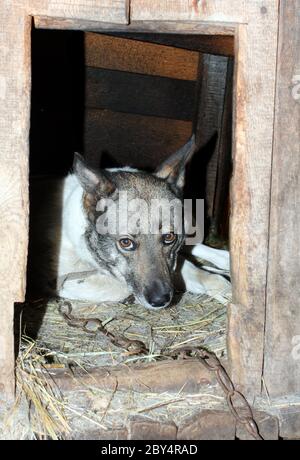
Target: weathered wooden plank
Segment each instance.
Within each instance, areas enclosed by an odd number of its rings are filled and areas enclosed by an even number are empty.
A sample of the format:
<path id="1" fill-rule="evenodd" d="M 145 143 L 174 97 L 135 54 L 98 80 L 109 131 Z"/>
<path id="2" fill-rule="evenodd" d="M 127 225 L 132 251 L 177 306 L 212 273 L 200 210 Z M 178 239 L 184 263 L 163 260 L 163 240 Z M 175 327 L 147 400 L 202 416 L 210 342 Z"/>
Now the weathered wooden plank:
<path id="1" fill-rule="evenodd" d="M 214 151 L 210 152 L 210 157 L 207 165 L 206 186 L 206 192 L 207 214 L 212 219 L 218 160 L 218 148 L 220 141 L 223 112 L 227 75 L 227 68 L 228 58 L 220 56 L 208 55 L 204 55 L 202 60 L 201 81 L 199 99 L 198 116 L 196 130 L 196 139 L 198 147 L 203 147 L 217 132 L 218 136 L 217 141 L 214 146 Z"/>
<path id="2" fill-rule="evenodd" d="M 251 396 L 260 392 L 264 351 L 264 336 L 268 247 L 270 190 L 271 176 L 275 89 L 277 40 L 278 32 L 278 1 L 265 1 L 263 9 L 259 1 L 247 2 L 249 24 L 239 26 L 237 46 L 234 107 L 233 160 L 233 176 L 231 184 L 231 216 L 230 231 L 231 267 L 233 286 L 233 303 L 229 309 L 228 336 L 228 349 L 234 382 Z"/>
<path id="3" fill-rule="evenodd" d="M 84 387 L 91 385 L 96 388 L 108 391 L 115 389 L 117 384 L 118 390 L 128 392 L 132 391 L 142 393 L 147 390 L 153 394 L 166 392 L 176 394 L 179 392 L 183 394 L 197 394 L 202 391 L 206 391 L 219 397 L 223 394 L 221 389 L 216 380 L 214 374 L 199 364 L 198 359 L 190 359 L 188 360 L 169 360 L 157 362 L 151 364 L 147 363 L 134 364 L 129 366 L 112 366 L 95 369 L 91 369 L 88 373 L 77 370 L 76 375 L 79 378 L 74 379 L 74 373 L 67 369 L 54 371 L 53 377 L 63 393 L 80 391 Z"/>
<path id="4" fill-rule="evenodd" d="M 180 426 L 179 424 L 177 438 L 179 440 L 235 440 L 236 425 L 236 421 L 230 412 L 217 410 L 203 410 L 198 415 L 184 419 Z"/>
<path id="5" fill-rule="evenodd" d="M 60 18 L 84 20 L 99 21 L 120 24 L 128 24 L 129 20 L 129 0 L 66 0 L 62 1 L 58 0 L 31 0 L 28 2 L 27 11 L 29 15 L 42 15 L 48 18 Z"/>
<path id="6" fill-rule="evenodd" d="M 110 33 L 115 37 L 120 37 L 135 40 L 142 41 L 146 43 L 154 43 L 188 50 L 192 50 L 204 53 L 227 56 L 234 56 L 234 40 L 233 36 L 227 35 L 190 35 L 158 33 L 148 34 L 150 33 L 131 33 L 133 32 L 125 33 L 117 32 L 115 33 Z"/>
<path id="7" fill-rule="evenodd" d="M 190 122 L 130 114 L 117 113 L 106 110 L 88 110 L 86 114 L 85 125 L 85 144 L 84 149 L 85 155 L 89 162 L 95 166 L 99 165 L 99 162 L 103 152 L 107 152 L 113 160 L 121 165 L 135 166 L 142 169 L 149 168 L 154 169 L 159 162 L 175 151 L 187 141 L 192 132 L 192 123 Z"/>
<path id="8" fill-rule="evenodd" d="M 299 403 L 294 405 L 291 400 L 290 403 L 285 405 L 283 404 L 279 412 L 280 435 L 283 439 L 298 440 L 300 439 L 300 414 Z"/>
<path id="9" fill-rule="evenodd" d="M 273 159 L 271 201 L 269 256 L 266 324 L 264 379 L 270 397 L 290 394 L 300 394 L 300 284 L 299 280 L 300 268 L 300 250 L 299 246 L 300 224 L 300 202 L 299 198 L 300 182 L 300 33 L 300 0 L 292 2 L 281 2 L 278 56 L 277 84 L 275 116 L 274 153 Z"/>
<path id="10" fill-rule="evenodd" d="M 30 87 L 30 19 L 24 15 L 22 3 L 18 1 L 13 1 L 8 4 L 1 2 L 0 7 L 1 40 L 0 57 L 0 160 L 1 165 L 0 174 L 0 210 L 1 214 L 0 227 L 0 306 L 1 310 L 0 319 L 0 392 L 4 391 L 11 395 L 14 388 L 14 348 L 13 325 L 14 302 L 23 300 L 25 292 L 26 262 L 28 237 L 28 145 L 29 123 Z"/>
<path id="11" fill-rule="evenodd" d="M 178 49 L 170 46 L 167 47 L 139 41 L 93 33 L 86 33 L 84 38 L 85 40 L 85 65 L 92 67 L 100 67 L 106 69 L 119 70 L 136 73 L 188 80 L 196 80 L 199 56 L 198 52 Z"/>
<path id="12" fill-rule="evenodd" d="M 175 423 L 163 421 L 152 420 L 148 417 L 134 417 L 130 420 L 128 424 L 128 430 L 129 434 L 128 439 L 133 440 L 176 440 L 177 432 L 177 427 Z"/>
<path id="13" fill-rule="evenodd" d="M 72 30 L 78 30 L 96 32 L 141 32 L 189 34 L 216 35 L 227 35 L 231 36 L 235 34 L 236 28 L 236 24 L 219 21 L 215 23 L 207 22 L 189 22 L 180 20 L 174 21 L 159 21 L 159 32 L 158 30 L 158 21 L 131 21 L 129 25 L 109 23 L 98 21 L 92 21 L 81 19 L 68 19 L 56 17 L 49 17 L 38 14 L 34 16 L 34 24 L 36 28 L 49 29 Z"/>
<path id="14" fill-rule="evenodd" d="M 224 97 L 224 102 L 221 129 L 220 130 L 218 146 L 218 160 L 217 169 L 215 190 L 212 215 L 213 217 L 213 223 L 217 235 L 226 240 L 228 239 L 229 225 L 229 216 L 230 212 L 229 205 L 229 186 L 232 169 L 232 109 L 233 87 L 233 73 L 234 61 L 230 58 L 227 64 L 226 87 Z"/>
<path id="15" fill-rule="evenodd" d="M 253 413 L 255 421 L 259 429 L 260 434 L 264 440 L 278 440 L 279 436 L 279 424 L 277 416 L 271 415 L 265 412 L 261 411 L 254 410 Z M 240 440 L 253 440 L 253 436 L 247 431 L 244 424 L 237 423 L 236 437 Z"/>
<path id="16" fill-rule="evenodd" d="M 87 67 L 85 73 L 85 90 L 86 97 L 85 104 L 87 108 L 106 109 L 114 111 L 131 113 L 183 120 L 192 120 L 195 109 L 195 98 L 196 86 L 195 82 L 167 78 L 163 77 L 133 74 L 128 72 L 123 72 Z"/>
<path id="17" fill-rule="evenodd" d="M 128 440 L 128 431 L 126 428 L 120 429 L 118 428 L 114 429 L 106 430 L 99 428 L 95 428 L 95 426 L 89 429 L 84 429 L 81 425 L 80 429 L 75 430 L 72 426 L 72 433 L 66 438 L 69 440 L 77 440 L 81 441 L 90 440 L 94 441 L 97 440 L 106 440 L 110 441 L 123 440 Z"/>
<path id="18" fill-rule="evenodd" d="M 217 21 L 242 23 L 247 21 L 249 9 L 248 2 L 244 0 L 233 0 L 229 2 L 226 0 L 176 0 L 131 0 L 131 8 L 130 15 L 132 21 L 141 20 L 166 20 L 189 20 L 208 21 L 212 22 Z"/>

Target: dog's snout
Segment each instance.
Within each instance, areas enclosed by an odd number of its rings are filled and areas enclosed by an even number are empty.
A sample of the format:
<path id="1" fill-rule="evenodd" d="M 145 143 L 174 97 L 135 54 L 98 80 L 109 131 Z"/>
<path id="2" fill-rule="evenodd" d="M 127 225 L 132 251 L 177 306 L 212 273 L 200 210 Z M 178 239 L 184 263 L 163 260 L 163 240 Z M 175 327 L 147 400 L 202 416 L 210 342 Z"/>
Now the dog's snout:
<path id="1" fill-rule="evenodd" d="M 143 293 L 146 300 L 152 307 L 165 307 L 169 304 L 171 300 L 173 295 L 173 291 L 171 287 L 167 284 L 159 280 L 155 280 L 149 285 L 145 288 Z"/>

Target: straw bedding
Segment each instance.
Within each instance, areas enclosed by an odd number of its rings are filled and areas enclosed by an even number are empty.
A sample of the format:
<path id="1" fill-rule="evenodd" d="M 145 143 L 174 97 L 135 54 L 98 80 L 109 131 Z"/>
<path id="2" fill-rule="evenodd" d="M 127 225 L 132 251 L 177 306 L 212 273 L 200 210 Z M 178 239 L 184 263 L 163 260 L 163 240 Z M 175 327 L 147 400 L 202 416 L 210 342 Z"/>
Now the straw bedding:
<path id="1" fill-rule="evenodd" d="M 148 310 L 137 304 L 122 304 L 104 303 L 100 305 L 93 305 L 86 303 L 73 302 L 74 316 L 82 318 L 99 318 L 103 323 L 108 331 L 119 337 L 142 341 L 149 351 L 149 355 L 154 359 L 158 358 L 180 346 L 187 345 L 204 346 L 214 352 L 219 356 L 223 356 L 226 352 L 225 338 L 226 322 L 226 305 L 204 295 L 198 296 L 186 293 L 170 308 L 158 311 Z M 55 299 L 51 299 L 27 305 L 22 311 L 21 327 L 24 335 L 34 338 L 38 346 L 52 351 L 52 361 L 66 365 L 71 363 L 89 367 L 114 365 L 142 358 L 128 357 L 124 351 L 116 346 L 102 332 L 88 333 L 80 329 L 69 326 L 58 310 L 58 304 Z"/>
<path id="2" fill-rule="evenodd" d="M 54 369 L 78 367 L 88 373 L 94 367 L 124 365 L 129 366 L 133 363 L 141 362 L 152 363 L 156 360 L 167 359 L 165 355 L 183 345 L 203 346 L 214 352 L 220 357 L 226 357 L 226 304 L 230 299 L 230 293 L 223 297 L 223 303 L 206 296 L 197 296 L 186 293 L 170 308 L 156 312 L 134 304 L 110 304 L 92 305 L 88 303 L 73 303 L 75 317 L 99 318 L 103 321 L 107 329 L 115 335 L 142 341 L 148 349 L 147 355 L 129 355 L 127 351 L 112 345 L 109 339 L 102 333 L 90 334 L 79 329 L 69 326 L 58 310 L 58 302 L 54 299 L 43 299 L 23 306 L 17 315 L 20 321 L 15 324 L 22 337 L 20 342 L 16 373 L 17 381 L 17 399 L 13 410 L 0 421 L 4 425 L 9 437 L 40 439 L 61 439 L 79 437 L 86 429 L 105 432 L 109 430 L 121 430 L 130 418 L 140 414 L 157 421 L 165 421 L 171 419 L 180 425 L 182 419 L 204 408 L 225 407 L 222 395 L 212 395 L 207 392 L 192 395 L 145 392 L 110 390 L 94 389 L 93 385 L 67 397 L 63 396 L 52 377 Z"/>

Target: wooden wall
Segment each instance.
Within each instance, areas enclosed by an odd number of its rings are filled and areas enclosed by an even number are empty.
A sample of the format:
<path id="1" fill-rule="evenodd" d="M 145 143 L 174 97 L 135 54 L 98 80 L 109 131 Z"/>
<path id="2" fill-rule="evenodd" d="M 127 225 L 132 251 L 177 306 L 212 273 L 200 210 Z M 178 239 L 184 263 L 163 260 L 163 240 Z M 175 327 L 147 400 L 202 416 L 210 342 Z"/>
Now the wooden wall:
<path id="1" fill-rule="evenodd" d="M 91 165 L 100 166 L 128 165 L 145 169 L 154 169 L 158 163 L 184 144 L 194 129 L 200 150 L 195 157 L 188 173 L 186 196 L 194 198 L 206 197 L 208 218 L 213 230 L 218 229 L 226 240 L 228 236 L 228 185 L 230 173 L 231 143 L 232 58 L 233 50 L 233 38 L 229 36 L 190 36 L 186 35 L 117 33 L 103 34 L 66 31 L 32 30 L 32 72 L 31 149 L 30 162 L 32 174 L 66 174 L 71 167 L 74 151 L 81 151 Z"/>
<path id="2" fill-rule="evenodd" d="M 300 245 L 299 241 L 300 231 L 300 81 L 300 0 L 290 2 L 281 2 L 279 36 L 276 98 L 275 105 L 275 124 L 270 221 L 269 263 L 268 278 L 266 321 L 264 380 L 266 389 L 271 398 L 277 396 L 285 396 L 292 394 L 300 395 Z M 300 437 L 300 413 L 298 412 L 294 425 L 294 436 Z"/>
<path id="3" fill-rule="evenodd" d="M 103 152 L 107 153 L 108 163 L 134 166 L 142 168 L 154 168 L 158 162 L 169 155 L 186 142 L 192 132 L 192 121 L 195 115 L 197 104 L 196 94 L 198 74 L 199 52 L 180 49 L 173 47 L 92 33 L 86 33 L 85 38 L 85 50 L 86 82 L 84 147 L 85 155 L 90 163 L 97 165 Z"/>
<path id="4" fill-rule="evenodd" d="M 111 166 L 115 164 L 128 165 L 145 169 L 153 169 L 163 159 L 182 146 L 194 130 L 200 151 L 196 155 L 188 172 L 186 196 L 195 198 L 206 197 L 208 222 L 214 236 L 228 237 L 229 206 L 229 181 L 231 169 L 232 82 L 233 78 L 233 38 L 229 36 L 197 36 L 161 34 L 109 34 L 85 33 L 85 105 L 84 150 L 86 158 L 93 165 Z"/>
<path id="5" fill-rule="evenodd" d="M 292 393 L 299 396 L 299 361 L 291 358 L 293 339 L 298 337 L 299 309 L 299 253 L 298 249 L 299 219 L 298 179 L 299 175 L 299 105 L 296 99 L 291 98 L 294 76 L 299 74 L 299 1 L 289 2 L 274 0 L 243 2 L 239 0 L 212 0 L 208 2 L 153 0 L 110 1 L 100 8 L 85 0 L 63 2 L 31 0 L 24 2 L 13 0 L 0 4 L 0 15 L 2 44 L 0 57 L 1 178 L 1 202 L 2 216 L 0 229 L 2 254 L 0 269 L 1 325 L 0 391 L 8 391 L 13 389 L 13 303 L 24 299 L 28 219 L 28 183 L 27 172 L 30 89 L 30 32 L 32 16 L 39 27 L 90 30 L 156 31 L 173 33 L 186 31 L 195 34 L 231 33 L 236 35 L 237 53 L 235 102 L 234 163 L 233 191 L 235 198 L 231 222 L 234 302 L 229 311 L 229 347 L 232 372 L 235 381 L 254 395 L 260 394 L 262 370 L 264 366 L 264 379 L 271 396 Z M 44 149 L 48 148 L 48 138 L 44 138 Z"/>

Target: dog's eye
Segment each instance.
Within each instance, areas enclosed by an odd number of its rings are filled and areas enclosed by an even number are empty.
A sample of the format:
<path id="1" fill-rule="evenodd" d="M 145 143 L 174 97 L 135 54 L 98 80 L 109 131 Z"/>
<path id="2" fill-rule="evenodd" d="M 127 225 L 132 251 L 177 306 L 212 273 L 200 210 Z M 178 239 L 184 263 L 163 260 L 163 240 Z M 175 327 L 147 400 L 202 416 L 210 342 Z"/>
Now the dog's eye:
<path id="1" fill-rule="evenodd" d="M 119 240 L 119 246 L 123 249 L 128 251 L 132 251 L 136 249 L 137 246 L 135 242 L 132 240 L 128 238 L 123 238 Z"/>
<path id="2" fill-rule="evenodd" d="M 169 245 L 175 242 L 177 238 L 177 235 L 172 232 L 165 234 L 162 237 L 163 242 L 165 245 Z"/>

